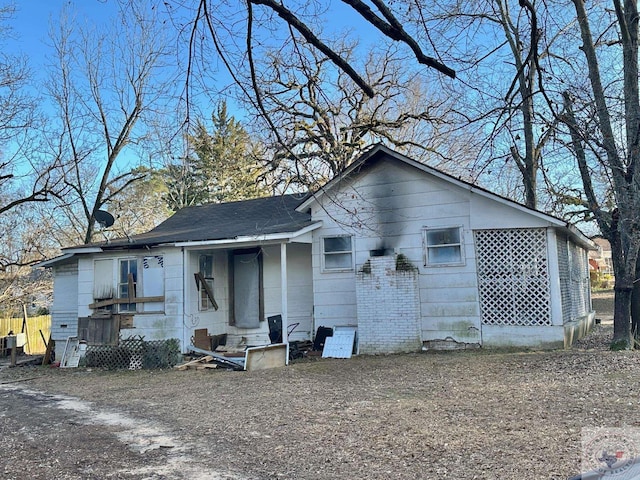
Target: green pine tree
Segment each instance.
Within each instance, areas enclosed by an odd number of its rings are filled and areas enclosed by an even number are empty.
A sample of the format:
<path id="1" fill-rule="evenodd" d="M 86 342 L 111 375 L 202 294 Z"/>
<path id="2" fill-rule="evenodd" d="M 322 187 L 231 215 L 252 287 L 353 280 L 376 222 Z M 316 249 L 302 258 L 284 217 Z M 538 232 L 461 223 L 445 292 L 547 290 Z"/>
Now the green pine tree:
<path id="1" fill-rule="evenodd" d="M 212 127 L 210 132 L 203 121 L 198 121 L 193 134 L 188 137 L 189 144 L 195 155 L 193 162 L 194 171 L 200 174 L 204 180 L 206 196 L 206 202 L 222 202 L 262 197 L 270 194 L 269 190 L 261 180 L 265 170 L 258 162 L 253 154 L 253 147 L 247 132 L 240 122 L 228 113 L 226 102 L 222 101 L 212 115 Z"/>

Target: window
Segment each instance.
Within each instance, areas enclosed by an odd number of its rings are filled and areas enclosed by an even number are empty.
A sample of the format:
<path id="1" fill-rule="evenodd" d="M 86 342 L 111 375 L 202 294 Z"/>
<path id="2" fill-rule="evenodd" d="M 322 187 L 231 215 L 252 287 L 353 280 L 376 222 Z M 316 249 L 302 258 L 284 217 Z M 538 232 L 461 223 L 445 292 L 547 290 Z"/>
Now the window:
<path id="1" fill-rule="evenodd" d="M 464 259 L 462 247 L 462 227 L 448 227 L 450 228 L 426 229 L 423 230 L 424 254 L 424 266 L 451 265 L 459 265 L 464 264 Z"/>
<path id="2" fill-rule="evenodd" d="M 324 270 L 348 270 L 353 269 L 353 261 L 352 240 L 352 236 L 337 236 L 335 237 L 326 237 L 322 238 L 322 244 L 324 264 Z"/>
<path id="3" fill-rule="evenodd" d="M 137 268 L 137 259 L 126 259 L 120 260 L 119 269 L 118 298 L 136 298 L 136 291 L 138 275 Z M 127 303 L 125 304 L 119 304 L 119 312 L 136 312 L 136 303 Z"/>
<path id="4" fill-rule="evenodd" d="M 212 293 L 214 286 L 213 269 L 213 255 L 204 254 L 199 256 L 199 272 L 207 285 Z M 199 290 L 199 310 L 204 311 L 215 308 L 207 292 L 207 289 L 201 286 Z"/>

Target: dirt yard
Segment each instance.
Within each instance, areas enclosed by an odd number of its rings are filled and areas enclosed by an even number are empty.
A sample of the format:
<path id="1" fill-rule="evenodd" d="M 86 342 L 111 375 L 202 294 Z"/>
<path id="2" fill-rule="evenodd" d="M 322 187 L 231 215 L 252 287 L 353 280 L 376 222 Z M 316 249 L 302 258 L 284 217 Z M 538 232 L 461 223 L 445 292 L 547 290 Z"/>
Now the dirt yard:
<path id="1" fill-rule="evenodd" d="M 612 328 L 608 322 L 570 351 L 536 352 L 480 351 L 361 357 L 345 360 L 305 360 L 285 368 L 259 372 L 201 371 L 106 371 L 25 367 L 0 370 L 0 466 L 5 478 L 60 479 L 118 478 L 127 479 L 538 479 L 564 479 L 580 471 L 582 427 L 639 427 L 638 376 L 640 372 L 640 355 L 635 352 L 610 352 L 607 347 Z"/>

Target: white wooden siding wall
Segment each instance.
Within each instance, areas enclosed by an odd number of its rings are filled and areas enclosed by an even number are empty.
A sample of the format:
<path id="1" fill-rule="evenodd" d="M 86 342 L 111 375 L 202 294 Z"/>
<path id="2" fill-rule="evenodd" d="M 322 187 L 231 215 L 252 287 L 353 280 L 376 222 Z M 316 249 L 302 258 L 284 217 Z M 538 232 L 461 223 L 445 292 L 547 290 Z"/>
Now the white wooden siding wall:
<path id="1" fill-rule="evenodd" d="M 288 303 L 288 324 L 300 323 L 290 336 L 289 340 L 311 340 L 313 331 L 313 285 L 311 259 L 311 244 L 296 244 L 287 244 L 287 275 L 288 289 L 287 293 Z M 281 302 L 280 291 L 278 291 L 278 301 L 274 305 L 274 309 L 278 309 L 277 314 L 281 313 L 280 308 Z M 280 286 L 280 275 L 279 273 L 276 281 Z"/>
<path id="2" fill-rule="evenodd" d="M 144 278 L 145 272 L 142 266 L 143 258 L 156 255 L 163 257 L 163 269 L 153 269 L 155 274 L 164 274 L 164 310 L 146 313 L 139 312 L 134 315 L 132 329 L 121 329 L 121 337 L 125 338 L 135 335 L 141 335 L 147 340 L 177 338 L 182 342 L 183 331 L 182 324 L 182 261 L 180 249 L 161 249 L 142 252 L 138 250 L 108 253 L 80 258 L 78 264 L 78 316 L 83 317 L 91 315 L 94 311 L 88 307 L 94 300 L 94 286 L 95 279 L 94 270 L 96 261 L 102 265 L 107 265 L 102 260 L 113 260 L 112 280 L 115 288 L 118 277 L 119 259 L 134 258 L 139 259 L 139 280 L 141 284 L 137 292 L 140 296 L 144 290 Z"/>
<path id="3" fill-rule="evenodd" d="M 391 162 L 375 166 L 354 184 L 344 184 L 340 194 L 323 198 L 323 207 L 315 206 L 312 215 L 313 220 L 322 220 L 324 227 L 314 232 L 313 261 L 315 309 L 315 326 L 357 325 L 356 309 L 355 272 L 321 272 L 321 237 L 348 233 L 356 236 L 354 241 L 356 270 L 360 269 L 373 249 L 388 248 L 404 254 L 420 271 L 421 324 L 423 340 L 443 339 L 449 336 L 465 342 L 478 342 L 480 338 L 477 284 L 475 273 L 475 253 L 469 219 L 469 197 L 462 191 L 452 190 L 449 184 L 435 178 L 428 178 L 402 163 Z M 422 228 L 463 226 L 465 265 L 426 268 L 423 263 Z"/>
<path id="4" fill-rule="evenodd" d="M 63 347 L 58 347 L 58 351 L 64 348 L 64 342 L 68 337 L 77 335 L 78 315 L 78 264 L 75 260 L 74 262 L 55 266 L 53 269 L 54 282 L 53 295 L 53 302 L 51 312 L 52 319 L 51 334 L 52 339 Z"/>
<path id="5" fill-rule="evenodd" d="M 210 335 L 226 333 L 227 329 L 229 314 L 228 291 L 228 259 L 226 251 L 218 250 L 187 251 L 187 267 L 185 284 L 186 288 L 187 308 L 185 314 L 185 325 L 187 329 L 187 342 L 194 334 L 195 329 L 207 328 Z M 213 255 L 214 297 L 218 306 L 218 310 L 211 309 L 205 310 L 200 310 L 200 293 L 197 289 L 194 276 L 199 270 L 199 255 Z"/>
<path id="6" fill-rule="evenodd" d="M 228 250 L 193 251 L 189 253 L 189 269 L 187 282 L 189 305 L 186 320 L 189 332 L 188 339 L 192 336 L 195 329 L 206 328 L 211 335 L 226 333 L 236 338 L 229 338 L 230 342 L 239 341 L 241 337 L 246 337 L 247 343 L 255 345 L 270 343 L 267 317 L 282 314 L 281 301 L 280 245 L 270 245 L 263 248 L 264 317 L 258 328 L 252 329 L 238 328 L 229 324 Z M 288 244 L 287 249 L 287 276 L 289 288 L 288 295 L 289 300 L 288 317 L 289 324 L 300 323 L 289 340 L 310 339 L 312 327 L 313 298 L 310 251 L 310 244 Z M 219 306 L 219 310 L 198 311 L 199 297 L 193 278 L 194 273 L 198 271 L 198 258 L 200 254 L 214 254 L 214 296 Z"/>
<path id="7" fill-rule="evenodd" d="M 315 326 L 357 325 L 355 281 L 355 272 L 322 272 L 321 239 L 325 236 L 354 234 L 356 272 L 370 256 L 370 250 L 382 248 L 392 249 L 407 256 L 410 261 L 419 268 L 422 341 L 448 339 L 471 344 L 481 342 L 494 345 L 552 343 L 563 337 L 562 328 L 554 319 L 553 326 L 530 327 L 506 326 L 481 326 L 473 231 L 477 229 L 549 228 L 549 222 L 525 210 L 521 210 L 416 170 L 403 163 L 392 160 L 371 166 L 353 181 L 348 179 L 321 198 L 322 205 L 313 205 L 312 220 L 322 220 L 323 226 L 313 233 L 312 263 L 314 276 Z M 465 265 L 459 266 L 425 267 L 423 263 L 422 229 L 461 226 L 463 230 Z"/>
<path id="8" fill-rule="evenodd" d="M 165 299 L 163 312 L 138 313 L 134 315 L 134 329 L 121 330 L 121 335 L 124 339 L 132 335 L 143 335 L 146 340 L 155 340 L 177 338 L 182 342 L 183 333 L 182 322 L 182 258 L 180 250 L 168 248 L 160 250 L 153 250 L 142 253 L 135 252 L 140 262 L 138 271 L 143 285 L 139 292 L 144 292 L 144 275 L 149 272 L 142 268 L 142 258 L 150 256 L 163 255 L 163 269 L 151 269 L 153 274 L 164 274 L 164 291 Z"/>

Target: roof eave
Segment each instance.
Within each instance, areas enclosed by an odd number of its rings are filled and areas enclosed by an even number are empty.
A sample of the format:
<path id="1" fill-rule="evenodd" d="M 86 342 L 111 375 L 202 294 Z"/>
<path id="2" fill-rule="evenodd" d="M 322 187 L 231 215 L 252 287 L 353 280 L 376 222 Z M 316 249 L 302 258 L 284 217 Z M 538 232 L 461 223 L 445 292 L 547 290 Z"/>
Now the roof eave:
<path id="1" fill-rule="evenodd" d="M 269 234 L 237 236 L 233 238 L 212 240 L 201 240 L 193 241 L 175 242 L 173 245 L 177 247 L 193 247 L 216 246 L 222 246 L 252 243 L 275 242 L 290 242 L 320 227 L 323 223 L 317 222 L 298 230 L 290 232 L 282 232 Z"/>
<path id="2" fill-rule="evenodd" d="M 566 224 L 565 227 L 571 237 L 579 244 L 588 250 L 594 251 L 598 250 L 598 246 L 582 232 L 575 226 L 570 224 Z"/>
<path id="3" fill-rule="evenodd" d="M 39 262 L 33 265 L 33 267 L 38 268 L 52 267 L 56 264 L 63 262 L 75 256 L 75 253 L 66 253 L 59 256 L 46 260 Z"/>

